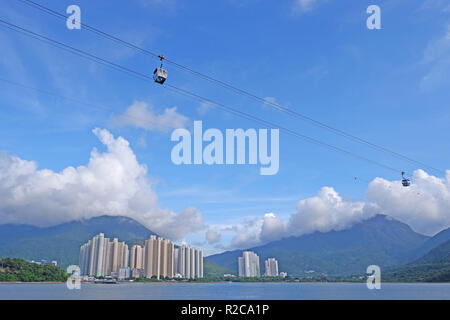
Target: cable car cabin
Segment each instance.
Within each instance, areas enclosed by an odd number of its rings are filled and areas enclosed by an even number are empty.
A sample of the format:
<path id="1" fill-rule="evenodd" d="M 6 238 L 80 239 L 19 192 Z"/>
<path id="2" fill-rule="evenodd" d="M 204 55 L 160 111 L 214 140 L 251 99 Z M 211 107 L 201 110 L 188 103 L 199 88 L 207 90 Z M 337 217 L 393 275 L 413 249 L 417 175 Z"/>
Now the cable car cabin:
<path id="1" fill-rule="evenodd" d="M 153 78 L 156 83 L 162 84 L 166 81 L 167 77 L 167 71 L 164 69 L 160 67 L 159 67 L 155 69 L 153 74 Z"/>
<path id="2" fill-rule="evenodd" d="M 403 179 L 402 181 L 402 185 L 405 187 L 409 187 L 411 183 L 409 179 Z"/>

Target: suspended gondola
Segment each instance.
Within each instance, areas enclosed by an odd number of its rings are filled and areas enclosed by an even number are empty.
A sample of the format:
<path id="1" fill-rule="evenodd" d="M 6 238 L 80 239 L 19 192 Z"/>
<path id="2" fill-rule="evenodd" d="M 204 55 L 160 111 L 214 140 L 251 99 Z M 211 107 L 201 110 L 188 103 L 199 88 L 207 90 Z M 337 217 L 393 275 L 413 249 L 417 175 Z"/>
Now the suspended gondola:
<path id="1" fill-rule="evenodd" d="M 412 184 L 411 183 L 410 179 L 408 179 L 404 177 L 405 173 L 406 172 L 402 172 L 402 183 L 403 187 L 408 187 Z"/>
<path id="2" fill-rule="evenodd" d="M 167 72 L 164 68 L 163 70 L 163 60 L 166 58 L 162 55 L 158 55 L 158 58 L 159 56 L 161 62 L 160 67 L 158 67 L 154 70 L 153 74 L 153 78 L 155 82 L 162 85 L 166 80 L 167 78 Z"/>

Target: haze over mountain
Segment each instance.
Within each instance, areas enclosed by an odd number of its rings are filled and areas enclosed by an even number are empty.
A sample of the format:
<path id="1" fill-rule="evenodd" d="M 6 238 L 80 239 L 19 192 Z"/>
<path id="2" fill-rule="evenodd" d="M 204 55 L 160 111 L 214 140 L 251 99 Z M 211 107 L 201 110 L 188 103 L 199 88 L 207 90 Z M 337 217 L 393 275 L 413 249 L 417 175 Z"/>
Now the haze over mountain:
<path id="1" fill-rule="evenodd" d="M 415 263 L 412 263 L 416 265 L 421 264 L 441 264 L 446 263 L 450 264 L 450 240 L 447 240 L 447 241 L 439 245 L 432 249 L 424 256 L 413 262 Z"/>
<path id="2" fill-rule="evenodd" d="M 430 238 L 413 231 L 408 225 L 383 215 L 377 215 L 348 229 L 323 233 L 318 232 L 297 237 L 291 237 L 247 249 L 256 252 L 260 256 L 261 272 L 264 272 L 263 261 L 270 257 L 275 257 L 279 262 L 279 271 L 285 271 L 294 276 L 309 276 L 323 273 L 332 276 L 337 275 L 364 274 L 368 265 L 375 264 L 390 270 L 409 271 L 413 265 L 422 275 L 423 265 L 441 275 L 442 264 L 447 264 L 450 254 L 450 229 L 445 230 Z M 79 246 L 102 231 L 109 238 L 117 237 L 130 245 L 136 243 L 142 244 L 153 232 L 131 218 L 116 216 L 101 216 L 86 220 L 74 221 L 47 228 L 42 228 L 25 225 L 0 225 L 0 257 L 16 257 L 31 260 L 57 260 L 60 266 L 65 267 L 71 264 L 78 264 Z M 233 272 L 237 273 L 237 257 L 242 255 L 243 250 L 234 250 L 206 257 L 205 266 L 217 274 Z"/>
<path id="3" fill-rule="evenodd" d="M 410 261 L 418 249 L 424 245 L 429 237 L 414 232 L 408 225 L 383 215 L 378 215 L 365 221 L 356 224 L 349 229 L 324 233 L 317 232 L 297 237 L 291 237 L 248 249 L 255 252 L 261 257 L 261 265 L 264 260 L 270 257 L 275 257 L 279 262 L 279 271 L 285 271 L 292 275 L 299 275 L 324 273 L 330 275 L 361 274 L 365 273 L 367 266 L 374 264 L 383 267 L 398 265 Z M 243 250 L 236 250 L 210 256 L 206 259 L 220 266 L 228 268 L 237 272 L 237 258 L 242 255 Z"/>
<path id="4" fill-rule="evenodd" d="M 430 252 L 430 250 L 434 249 L 450 240 L 450 228 L 448 228 L 443 230 L 427 240 L 421 247 L 416 250 L 415 254 L 415 258 L 419 259 L 421 257 L 425 255 Z"/>
<path id="5" fill-rule="evenodd" d="M 0 257 L 12 257 L 23 258 L 29 260 L 56 260 L 60 266 L 65 267 L 72 264 L 78 264 L 80 246 L 97 234 L 101 232 L 105 233 L 105 236 L 112 238 L 117 237 L 121 241 L 125 241 L 128 243 L 141 242 L 146 239 L 151 235 L 155 233 L 134 220 L 130 218 L 119 216 L 101 216 L 86 220 L 74 221 L 51 227 L 43 228 L 25 225 L 18 225 L 12 224 L 0 225 Z"/>
<path id="6" fill-rule="evenodd" d="M 450 281 L 450 238 L 448 240 L 438 245 L 422 257 L 414 261 L 403 266 L 397 267 L 387 271 L 382 277 L 383 279 L 388 280 L 411 282 L 446 282 Z M 450 235 L 449 231 L 444 233 L 440 233 L 428 241 L 426 242 L 437 243 L 438 241 L 443 239 L 443 235 Z M 430 243 L 427 243 L 426 247 L 430 246 Z"/>

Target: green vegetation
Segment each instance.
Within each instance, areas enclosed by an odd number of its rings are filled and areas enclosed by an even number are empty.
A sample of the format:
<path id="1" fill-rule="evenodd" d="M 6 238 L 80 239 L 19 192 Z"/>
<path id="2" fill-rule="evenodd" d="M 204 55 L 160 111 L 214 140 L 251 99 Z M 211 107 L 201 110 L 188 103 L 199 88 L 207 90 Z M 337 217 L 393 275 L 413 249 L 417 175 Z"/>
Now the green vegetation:
<path id="1" fill-rule="evenodd" d="M 450 263 L 438 263 L 434 264 L 430 264 L 410 265 L 390 271 L 386 272 L 382 275 L 382 280 L 389 282 L 450 282 Z"/>
<path id="2" fill-rule="evenodd" d="M 450 282 L 450 240 L 442 243 L 430 251 L 424 256 L 414 262 L 399 268 L 396 268 L 382 274 L 382 278 L 385 281 L 408 282 Z"/>
<path id="3" fill-rule="evenodd" d="M 233 274 L 235 273 L 231 270 L 227 268 L 218 265 L 210 261 L 206 260 L 204 260 L 204 277 L 207 278 L 219 278 L 223 276 L 225 274 Z"/>
<path id="4" fill-rule="evenodd" d="M 47 281 L 54 282 L 62 282 L 66 281 L 69 275 L 61 267 L 50 265 L 41 265 L 34 263 L 28 262 L 22 259 L 12 258 L 6 258 L 4 259 L 0 259 L 0 281 L 15 282 L 43 282 Z"/>

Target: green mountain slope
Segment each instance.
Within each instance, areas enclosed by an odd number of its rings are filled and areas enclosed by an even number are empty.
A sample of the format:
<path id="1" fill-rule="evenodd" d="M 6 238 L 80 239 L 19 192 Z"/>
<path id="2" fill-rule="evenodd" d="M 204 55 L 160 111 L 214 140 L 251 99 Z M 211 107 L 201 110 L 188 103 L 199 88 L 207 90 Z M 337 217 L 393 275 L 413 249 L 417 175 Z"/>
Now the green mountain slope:
<path id="1" fill-rule="evenodd" d="M 448 242 L 445 242 L 433 249 L 424 256 L 421 258 L 415 261 L 414 264 L 427 264 L 446 263 L 450 263 L 450 240 L 446 241 Z"/>
<path id="2" fill-rule="evenodd" d="M 382 267 L 398 265 L 409 261 L 412 256 L 412 252 L 424 244 L 428 237 L 414 232 L 408 225 L 382 215 L 378 215 L 372 218 L 357 224 L 346 230 L 323 233 L 316 232 L 312 234 L 287 238 L 260 246 L 248 249 L 255 252 L 260 256 L 261 272 L 263 272 L 263 261 L 271 256 L 279 261 L 279 270 L 295 276 L 302 276 L 323 273 L 331 276 L 338 275 L 360 274 L 365 273 L 367 266 L 374 264 Z M 242 255 L 242 250 L 235 250 L 207 257 L 206 259 L 216 264 L 237 272 L 237 258 Z"/>
<path id="3" fill-rule="evenodd" d="M 120 241 L 125 241 L 129 244 L 147 239 L 150 235 L 155 233 L 140 224 L 134 220 L 126 217 L 116 216 L 101 216 L 87 220 L 75 221 L 47 228 L 41 228 L 24 225 L 0 225 L 0 257 L 10 257 L 21 258 L 29 260 L 56 260 L 60 266 L 64 268 L 72 264 L 78 264 L 80 246 L 97 234 L 101 232 L 105 233 L 105 237 L 118 237 Z"/>
<path id="4" fill-rule="evenodd" d="M 204 262 L 204 274 L 205 278 L 218 278 L 223 277 L 224 274 L 230 274 L 234 273 L 232 271 L 228 269 L 215 264 L 210 261 L 206 260 Z"/>
<path id="5" fill-rule="evenodd" d="M 414 252 L 414 260 L 424 256 L 425 255 L 433 249 L 450 240 L 450 228 L 448 228 L 441 231 L 432 237 L 428 239 L 425 243 Z"/>
<path id="6" fill-rule="evenodd" d="M 450 240 L 443 243 L 431 250 L 424 256 L 415 261 L 404 266 L 399 267 L 382 274 L 382 279 L 389 281 L 404 281 L 411 282 L 409 281 L 420 282 L 450 282 Z"/>

